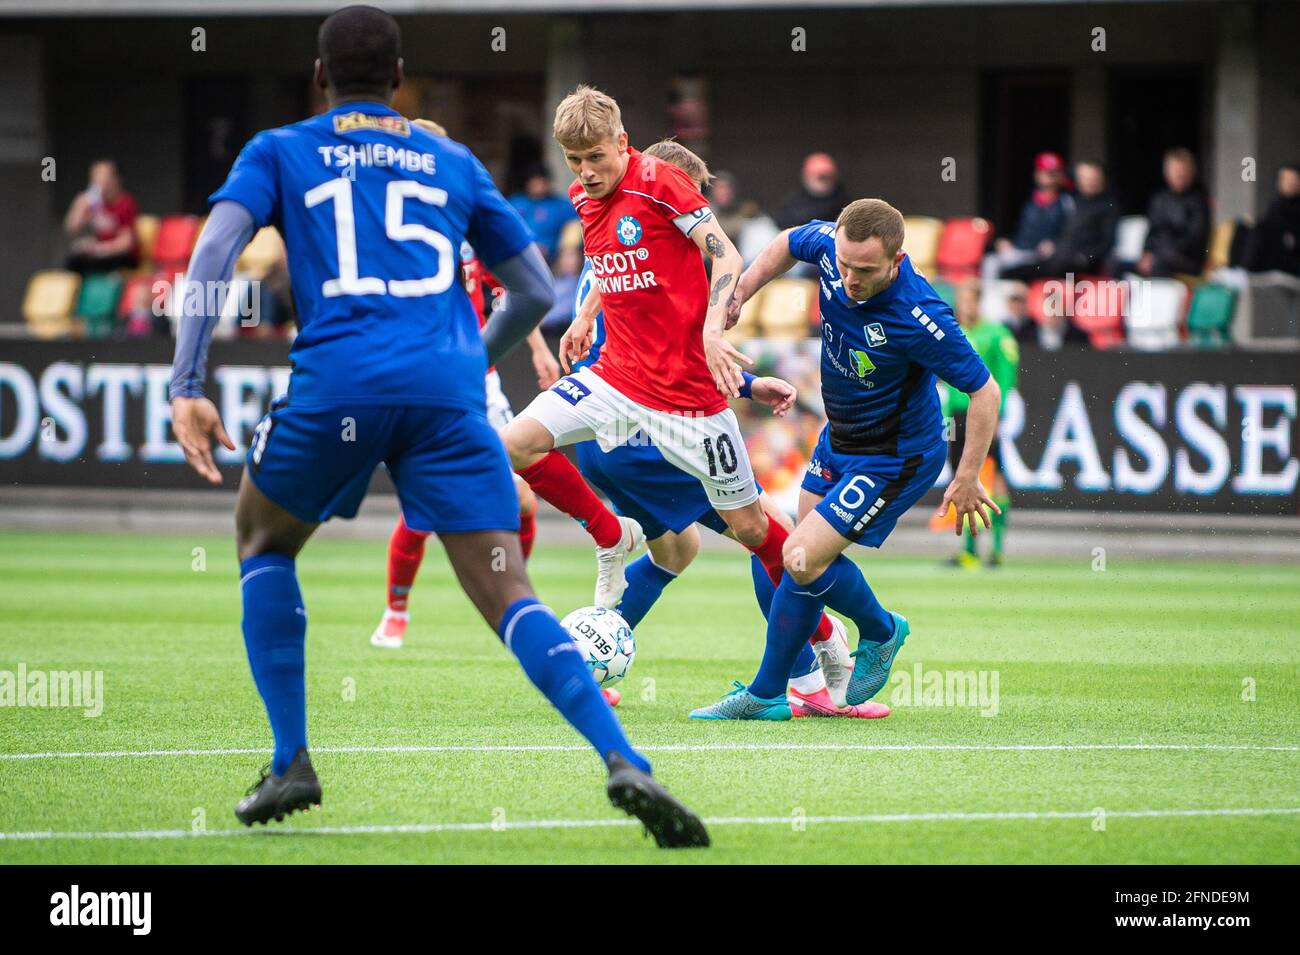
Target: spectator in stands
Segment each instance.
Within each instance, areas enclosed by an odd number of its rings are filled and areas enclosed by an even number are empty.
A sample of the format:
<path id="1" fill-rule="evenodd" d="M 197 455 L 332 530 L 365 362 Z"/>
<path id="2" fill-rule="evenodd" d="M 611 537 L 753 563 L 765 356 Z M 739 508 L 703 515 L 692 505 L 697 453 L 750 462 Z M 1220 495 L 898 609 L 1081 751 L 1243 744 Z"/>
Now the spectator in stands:
<path id="1" fill-rule="evenodd" d="M 819 151 L 806 157 L 803 164 L 800 187 L 785 198 L 774 217 L 779 230 L 803 225 L 814 219 L 835 221 L 843 208 L 850 200 L 839 179 L 838 167 L 832 157 Z"/>
<path id="2" fill-rule="evenodd" d="M 549 172 L 545 165 L 537 164 L 529 169 L 525 182 L 524 192 L 511 195 L 508 201 L 518 211 L 530 228 L 549 261 L 554 259 L 561 234 L 566 223 L 578 217 L 568 197 L 554 193 Z"/>
<path id="3" fill-rule="evenodd" d="M 100 272 L 133 267 L 138 263 L 134 226 L 138 211 L 136 200 L 123 189 L 116 165 L 112 160 L 102 159 L 94 162 L 90 167 L 88 188 L 75 198 L 65 217 L 64 230 L 70 241 L 67 268 L 81 273 Z"/>
<path id="4" fill-rule="evenodd" d="M 1017 281 L 1006 293 L 1006 305 L 1008 313 L 1007 325 L 1011 328 L 1017 341 L 1024 347 L 1041 349 L 1045 351 L 1058 351 L 1064 346 L 1090 345 L 1089 337 L 1063 314 L 1064 309 L 1045 308 L 1042 322 L 1034 320 L 1028 306 L 1028 287 Z"/>
<path id="5" fill-rule="evenodd" d="M 1104 169 L 1098 161 L 1080 161 L 1075 168 L 1077 194 L 1058 241 L 1047 239 L 1040 242 L 1037 251 L 1046 254 L 1046 258 L 1002 269 L 1002 277 L 1028 281 L 1038 278 L 1062 277 L 1069 273 L 1081 275 L 1099 272 L 1114 243 L 1119 214 L 1117 202 L 1107 189 Z"/>
<path id="6" fill-rule="evenodd" d="M 1052 254 L 1067 220 L 1074 210 L 1073 198 L 1065 191 L 1066 182 L 1064 160 L 1056 152 L 1042 152 L 1036 156 L 1034 163 L 1034 190 L 1022 208 L 1014 237 L 1009 239 L 1004 237 L 997 240 L 991 268 L 986 270 L 996 273 L 985 277 L 994 279 L 998 274 L 1007 275 L 1008 269 L 1045 262 Z"/>
<path id="7" fill-rule="evenodd" d="M 1293 163 L 1282 167 L 1277 178 L 1277 195 L 1252 233 L 1244 265 L 1250 272 L 1281 271 L 1300 277 L 1300 163 Z"/>
<path id="8" fill-rule="evenodd" d="M 1179 147 L 1166 151 L 1164 158 L 1164 175 L 1167 188 L 1156 193 L 1151 199 L 1148 212 L 1150 226 L 1142 256 L 1136 265 L 1136 272 L 1150 277 L 1171 277 L 1177 274 L 1200 275 L 1205 263 L 1210 229 L 1210 212 L 1206 192 L 1197 181 L 1196 160 L 1189 150 Z"/>
<path id="9" fill-rule="evenodd" d="M 719 225 L 727 236 L 736 241 L 746 221 L 752 217 L 752 213 L 747 214 L 740 201 L 735 177 L 731 173 L 723 171 L 715 175 L 708 188 L 708 199 Z"/>

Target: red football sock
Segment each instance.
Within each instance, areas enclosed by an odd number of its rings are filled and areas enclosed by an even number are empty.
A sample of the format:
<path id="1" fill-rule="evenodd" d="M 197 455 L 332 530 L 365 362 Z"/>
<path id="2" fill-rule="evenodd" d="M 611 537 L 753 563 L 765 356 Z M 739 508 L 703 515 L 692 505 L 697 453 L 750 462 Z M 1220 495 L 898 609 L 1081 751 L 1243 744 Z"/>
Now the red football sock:
<path id="1" fill-rule="evenodd" d="M 520 514 L 520 540 L 523 556 L 526 561 L 531 555 L 536 535 L 536 521 L 535 510 Z"/>
<path id="2" fill-rule="evenodd" d="M 413 531 L 405 525 L 404 519 L 399 517 L 399 521 L 390 538 L 388 556 L 388 609 L 397 612 L 406 612 L 408 596 L 423 558 L 428 533 Z"/>
<path id="3" fill-rule="evenodd" d="M 767 536 L 761 544 L 753 548 L 749 548 L 760 560 L 774 585 L 779 586 L 784 572 L 783 547 L 790 534 L 780 523 L 769 519 L 769 528 Z M 829 617 L 823 612 L 815 632 L 809 639 L 810 644 L 830 638 L 832 632 Z"/>
<path id="4" fill-rule="evenodd" d="M 583 525 L 599 547 L 612 547 L 622 539 L 622 527 L 615 515 L 600 501 L 568 459 L 558 451 L 552 450 L 532 466 L 518 472 L 539 496 Z"/>

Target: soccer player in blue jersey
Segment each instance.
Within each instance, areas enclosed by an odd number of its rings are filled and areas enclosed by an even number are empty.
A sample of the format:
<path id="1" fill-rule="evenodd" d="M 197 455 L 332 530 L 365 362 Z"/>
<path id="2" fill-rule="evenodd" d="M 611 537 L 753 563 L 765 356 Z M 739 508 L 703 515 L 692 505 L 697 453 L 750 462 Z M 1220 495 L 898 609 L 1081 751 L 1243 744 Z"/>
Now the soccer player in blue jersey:
<path id="1" fill-rule="evenodd" d="M 703 823 L 651 777 L 649 763 L 630 744 L 566 632 L 533 593 L 519 548 L 517 500 L 505 448 L 486 420 L 484 378 L 489 363 L 534 327 L 554 301 L 548 269 L 524 223 L 498 192 L 481 163 L 464 146 L 411 125 L 387 104 L 402 79 L 399 27 L 390 16 L 372 7 L 349 6 L 328 17 L 319 29 L 316 77 L 331 106 L 322 116 L 259 134 L 245 147 L 219 191 L 187 276 L 187 289 L 223 288 L 240 251 L 258 227 L 274 223 L 284 236 L 302 328 L 292 348 L 289 394 L 255 429 L 235 510 L 245 641 L 253 677 L 267 710 L 275 742 L 273 761 L 235 811 L 245 825 L 268 821 L 321 802 L 321 789 L 307 750 L 304 647 L 307 618 L 295 571 L 295 556 L 322 521 L 355 515 L 376 466 L 386 464 L 410 527 L 439 534 L 465 592 L 543 694 L 595 748 L 609 769 L 608 795 L 615 805 L 640 819 L 661 846 L 708 845 Z M 170 385 L 174 430 L 190 464 L 213 483 L 221 482 L 210 451 L 213 437 L 233 451 L 214 404 L 203 396 L 206 346 L 220 309 L 207 307 L 207 294 L 187 295 Z M 467 240 L 512 293 L 482 333 L 460 280 L 459 248 Z"/>
<path id="2" fill-rule="evenodd" d="M 665 590 L 692 563 L 701 546 L 697 523 L 729 537 L 729 530 L 697 480 L 669 462 L 647 434 L 641 433 L 624 444 L 605 452 L 594 439 L 573 446 L 581 475 L 608 497 L 616 513 L 636 520 L 644 531 L 649 551 L 625 570 L 627 586 L 616 609 L 635 629 Z M 879 718 L 890 715 L 889 707 L 871 702 L 851 708 L 842 702 L 851 666 L 843 623 L 823 613 L 791 670 L 788 692 L 792 714 L 801 717 Z M 572 364 L 575 371 L 597 361 L 604 341 L 604 323 L 591 265 L 587 261 L 577 287 L 575 312 L 587 312 L 595 329 L 586 355 Z M 711 177 L 705 162 L 681 143 L 665 139 L 646 148 L 642 155 L 666 161 L 684 170 L 702 191 Z M 742 395 L 771 406 L 776 414 L 785 415 L 793 405 L 796 390 L 778 378 L 758 378 L 743 370 Z M 766 618 L 776 587 L 759 559 L 751 554 L 751 568 L 757 600 Z M 790 520 L 765 492 L 759 498 L 769 518 L 793 530 Z M 617 705 L 622 696 L 613 687 L 602 690 L 611 705 Z M 837 685 L 838 702 L 829 694 L 829 683 Z"/>
<path id="3" fill-rule="evenodd" d="M 802 260 L 818 268 L 822 329 L 821 385 L 828 419 L 802 485 L 797 526 L 783 548 L 785 570 L 769 613 L 766 649 L 756 678 L 712 705 L 693 711 L 691 717 L 707 719 L 789 719 L 784 682 L 816 617 L 827 606 L 855 622 L 859 636 L 856 660 L 845 694 L 849 705 L 866 701 L 879 692 L 910 629 L 907 619 L 882 607 L 860 570 L 842 553 L 851 542 L 879 548 L 900 518 L 935 482 L 945 462 L 946 446 L 936 387 L 936 375 L 970 396 L 965 450 L 940 505 L 941 515 L 956 507 L 956 533 L 991 525 L 987 508 L 998 509 L 977 478 L 997 427 L 999 387 L 964 335 L 948 307 L 902 251 L 904 230 L 902 214 L 881 199 L 861 199 L 847 205 L 834 223 L 819 220 L 778 234 L 748 268 L 739 283 L 733 313 L 758 289 Z"/>

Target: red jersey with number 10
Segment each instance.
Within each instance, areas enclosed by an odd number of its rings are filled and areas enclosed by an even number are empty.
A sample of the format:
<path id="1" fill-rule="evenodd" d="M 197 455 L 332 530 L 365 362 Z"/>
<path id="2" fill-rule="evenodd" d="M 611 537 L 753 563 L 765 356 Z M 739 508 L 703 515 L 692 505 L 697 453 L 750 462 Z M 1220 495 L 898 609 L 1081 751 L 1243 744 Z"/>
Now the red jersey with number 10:
<path id="1" fill-rule="evenodd" d="M 609 195 L 599 199 L 589 198 L 577 180 L 568 191 L 583 226 L 585 255 L 590 261 L 603 312 L 605 341 L 592 371 L 631 400 L 655 410 L 715 414 L 728 406 L 715 385 L 704 355 L 701 336 L 710 293 L 702 256 L 688 232 L 704 218 L 693 215 L 707 208 L 707 202 L 686 173 L 679 168 L 629 148 L 629 161 L 623 178 Z"/>

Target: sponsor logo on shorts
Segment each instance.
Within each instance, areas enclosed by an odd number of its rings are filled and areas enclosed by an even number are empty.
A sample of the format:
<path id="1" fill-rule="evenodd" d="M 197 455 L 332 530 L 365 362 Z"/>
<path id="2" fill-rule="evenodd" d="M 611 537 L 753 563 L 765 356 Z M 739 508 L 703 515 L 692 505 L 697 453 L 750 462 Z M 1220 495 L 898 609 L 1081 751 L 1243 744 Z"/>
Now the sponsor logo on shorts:
<path id="1" fill-rule="evenodd" d="M 820 462 L 816 456 L 813 456 L 809 463 L 807 470 L 808 473 L 829 481 L 834 480 L 833 474 L 829 467 Z"/>
<path id="2" fill-rule="evenodd" d="M 839 505 L 837 503 L 831 502 L 829 506 L 833 513 L 843 522 L 849 524 L 853 522 L 853 518 L 851 514 Z"/>
<path id="3" fill-rule="evenodd" d="M 575 406 L 584 398 L 590 394 L 589 389 L 575 378 L 567 377 L 559 381 L 550 389 Z"/>
<path id="4" fill-rule="evenodd" d="M 618 222 L 616 228 L 617 238 L 621 244 L 628 247 L 635 246 L 642 238 L 643 230 L 639 221 L 631 215 L 624 215 Z"/>

